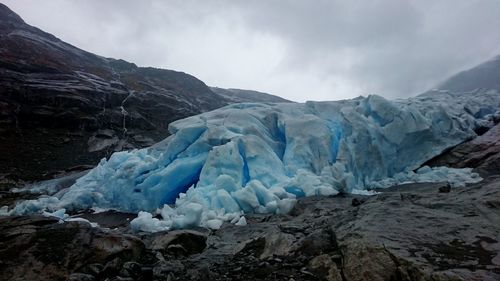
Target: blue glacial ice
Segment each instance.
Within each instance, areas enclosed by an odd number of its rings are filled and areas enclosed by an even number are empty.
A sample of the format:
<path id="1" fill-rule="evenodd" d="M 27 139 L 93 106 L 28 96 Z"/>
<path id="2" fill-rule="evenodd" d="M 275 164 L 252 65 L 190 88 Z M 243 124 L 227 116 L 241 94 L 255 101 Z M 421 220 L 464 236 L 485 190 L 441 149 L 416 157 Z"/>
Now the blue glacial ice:
<path id="1" fill-rule="evenodd" d="M 332 102 L 308 102 L 300 104 L 271 104 L 257 103 L 237 104 L 174 122 L 169 127 L 171 136 L 149 148 L 113 154 L 109 160 L 103 159 L 96 168 L 77 180 L 74 185 L 53 195 L 22 202 L 9 211 L 10 214 L 22 214 L 62 209 L 73 210 L 95 207 L 110 208 L 140 213 L 131 225 L 134 230 L 155 231 L 200 226 L 218 229 L 225 220 L 241 226 L 246 224 L 244 213 L 288 213 L 298 197 L 321 195 L 334 195 L 340 192 L 367 193 L 368 189 L 406 182 L 433 181 L 451 181 L 456 185 L 482 180 L 469 170 L 443 168 L 419 168 L 423 163 L 446 149 L 476 136 L 473 130 L 479 126 L 490 126 L 492 117 L 500 108 L 500 93 L 493 91 L 488 92 L 463 94 L 437 93 L 401 100 L 390 101 L 376 95 Z M 161 219 L 155 218 L 150 212 L 161 214 Z"/>

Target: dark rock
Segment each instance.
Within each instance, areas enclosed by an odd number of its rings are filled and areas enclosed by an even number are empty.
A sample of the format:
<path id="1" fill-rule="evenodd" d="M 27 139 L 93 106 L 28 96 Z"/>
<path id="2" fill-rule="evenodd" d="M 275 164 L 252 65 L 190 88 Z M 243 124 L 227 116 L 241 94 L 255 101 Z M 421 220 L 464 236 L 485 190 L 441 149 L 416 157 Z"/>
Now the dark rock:
<path id="1" fill-rule="evenodd" d="M 362 199 L 357 198 L 353 198 L 352 201 L 351 205 L 355 207 L 356 207 L 362 204 L 363 202 L 364 204 L 364 200 Z"/>
<path id="2" fill-rule="evenodd" d="M 343 274 L 347 280 L 392 280 L 397 268 L 392 259 L 390 254 L 381 246 L 370 245 L 369 243 L 364 243 L 357 240 L 350 241 L 344 245 L 343 256 L 344 254 L 343 265 Z"/>
<path id="3" fill-rule="evenodd" d="M 168 246 L 165 252 L 169 254 L 177 257 L 182 256 L 186 256 L 190 254 L 188 252 L 182 245 L 178 244 L 174 244 Z"/>
<path id="4" fill-rule="evenodd" d="M 100 276 L 105 277 L 112 277 L 118 275 L 123 263 L 122 259 L 121 259 L 117 257 L 108 262 L 104 267 L 100 275 Z"/>
<path id="5" fill-rule="evenodd" d="M 15 280 L 20 278 L 24 280 L 66 280 L 71 273 L 82 272 L 84 268 L 86 274 L 90 275 L 89 265 L 97 263 L 101 264 L 106 263 L 113 259 L 131 260 L 140 257 L 144 249 L 143 243 L 138 239 L 129 235 L 109 232 L 105 232 L 97 228 L 92 228 L 88 223 L 72 222 L 59 224 L 58 220 L 42 217 L 32 216 L 30 217 L 8 217 L 0 218 L 0 247 L 1 273 L 0 280 Z"/>
<path id="6" fill-rule="evenodd" d="M 308 265 L 309 271 L 319 278 L 323 280 L 332 281 L 342 281 L 341 271 L 337 268 L 337 264 L 333 261 L 329 255 L 324 254 L 315 257 L 310 261 Z"/>
<path id="7" fill-rule="evenodd" d="M 448 184 L 438 187 L 440 188 L 438 189 L 440 193 L 449 193 L 451 190 L 451 186 L 448 182 Z"/>
<path id="8" fill-rule="evenodd" d="M 254 238 L 244 242 L 240 244 L 242 244 L 241 250 L 237 250 L 237 254 L 242 255 L 250 255 L 256 257 L 260 257 L 262 254 L 266 246 L 266 241 L 265 237 L 257 237 L 259 238 Z"/>
<path id="9" fill-rule="evenodd" d="M 296 246 L 297 238 L 293 235 L 285 233 L 279 232 L 271 232 L 266 234 L 265 239 L 265 246 L 259 258 L 263 259 L 264 258 L 272 257 L 277 256 L 288 256 L 291 252 L 295 250 Z"/>
<path id="10" fill-rule="evenodd" d="M 296 251 L 304 255 L 313 256 L 320 255 L 324 253 L 329 253 L 335 250 L 337 246 L 334 236 L 335 235 L 329 228 L 319 229 L 314 231 L 309 235 L 300 241 L 300 245 Z"/>
<path id="11" fill-rule="evenodd" d="M 124 263 L 120 272 L 120 276 L 129 277 L 136 279 L 141 276 L 142 271 L 141 270 L 141 266 L 139 263 L 131 261 Z"/>
<path id="12" fill-rule="evenodd" d="M 82 272 L 93 276 L 97 276 L 103 271 L 104 267 L 102 264 L 95 263 L 84 266 L 82 269 L 79 270 Z"/>
<path id="13" fill-rule="evenodd" d="M 159 233 L 154 234 L 150 241 L 151 249 L 162 252 L 165 255 L 183 256 L 187 256 L 202 252 L 206 248 L 207 244 L 206 245 L 207 235 L 197 231 L 191 230 L 174 230 L 174 231 Z"/>
<path id="14" fill-rule="evenodd" d="M 186 275 L 188 277 L 195 280 L 207 280 L 205 279 L 210 278 L 211 275 L 213 275 L 209 268 L 205 266 L 203 266 L 203 267 L 195 269 L 193 268 L 187 270 Z"/>
<path id="15" fill-rule="evenodd" d="M 108 228 L 112 229 L 119 228 L 127 228 L 131 220 L 137 217 L 137 215 L 132 213 L 128 213 L 120 212 L 113 210 L 107 210 L 107 211 L 95 213 L 91 212 L 86 212 L 80 213 L 75 216 L 89 220 L 93 222 L 98 223 L 99 226 Z"/>
<path id="16" fill-rule="evenodd" d="M 142 267 L 141 270 L 141 274 L 142 280 L 153 280 L 153 268 L 151 267 Z"/>
<path id="17" fill-rule="evenodd" d="M 154 279 L 165 279 L 169 277 L 169 276 L 182 275 L 185 269 L 181 262 L 177 261 L 173 260 L 175 261 L 163 262 L 158 264 L 154 267 L 152 271 L 152 275 Z"/>

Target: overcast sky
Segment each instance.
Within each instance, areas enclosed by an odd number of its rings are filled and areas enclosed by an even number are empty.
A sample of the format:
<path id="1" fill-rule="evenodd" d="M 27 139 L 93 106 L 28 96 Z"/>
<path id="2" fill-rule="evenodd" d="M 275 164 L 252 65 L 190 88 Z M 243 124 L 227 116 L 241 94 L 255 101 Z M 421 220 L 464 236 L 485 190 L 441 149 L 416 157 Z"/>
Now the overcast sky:
<path id="1" fill-rule="evenodd" d="M 494 0 L 314 0 L 197 0 L 140 0 L 0 0 L 20 15 L 27 22 L 81 48 L 106 57 L 121 58 L 142 66 L 151 66 L 184 71 L 197 77 L 212 86 L 251 89 L 272 93 L 295 101 L 316 100 L 333 100 L 377 93 L 389 98 L 411 96 L 426 90 L 458 71 L 471 67 L 500 53 L 500 0 Z"/>

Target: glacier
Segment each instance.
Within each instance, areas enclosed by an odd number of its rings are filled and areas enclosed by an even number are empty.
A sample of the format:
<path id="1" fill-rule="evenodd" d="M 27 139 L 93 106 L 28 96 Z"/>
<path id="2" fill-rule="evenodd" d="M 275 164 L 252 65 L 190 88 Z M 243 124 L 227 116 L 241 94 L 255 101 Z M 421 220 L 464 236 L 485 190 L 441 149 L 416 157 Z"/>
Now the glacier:
<path id="1" fill-rule="evenodd" d="M 217 229 L 226 221 L 239 225 L 246 225 L 245 213 L 266 213 L 285 214 L 292 209 L 297 198 L 308 196 L 329 196 L 344 193 L 370 194 L 369 190 L 406 182 L 447 181 L 458 186 L 482 179 L 468 169 L 460 170 L 441 167 L 437 168 L 421 167 L 423 163 L 447 149 L 476 136 L 475 129 L 479 127 L 491 127 L 500 116 L 500 94 L 496 91 L 477 91 L 468 93 L 434 92 L 407 99 L 389 100 L 377 95 L 331 102 L 281 103 L 250 103 L 236 104 L 174 122 L 169 125 L 170 137 L 148 148 L 115 153 L 108 160 L 104 159 L 91 171 L 77 180 L 75 184 L 52 195 L 18 203 L 8 214 L 25 214 L 37 212 L 52 212 L 62 209 L 72 211 L 96 207 L 138 212 L 138 217 L 131 222 L 133 230 L 156 231 L 199 226 Z"/>

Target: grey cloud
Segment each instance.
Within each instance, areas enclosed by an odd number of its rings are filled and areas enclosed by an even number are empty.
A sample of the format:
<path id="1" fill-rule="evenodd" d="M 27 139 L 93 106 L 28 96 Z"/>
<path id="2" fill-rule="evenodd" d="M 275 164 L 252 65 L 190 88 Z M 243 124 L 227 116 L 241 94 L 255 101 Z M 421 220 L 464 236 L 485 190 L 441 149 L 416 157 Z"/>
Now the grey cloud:
<path id="1" fill-rule="evenodd" d="M 370 0 L 366 1 L 316 0 L 257 0 L 253 1 L 233 0 L 215 0 L 211 1 L 177 0 L 168 1 L 152 0 L 141 1 L 53 0 L 7 0 L 2 1 L 19 13 L 26 21 L 80 47 L 105 56 L 123 58 L 136 63 L 185 71 L 194 75 L 211 85 L 254 89 L 272 93 L 295 100 L 331 100 L 375 93 L 391 98 L 410 96 L 426 90 L 455 72 L 472 66 L 500 53 L 500 34 L 497 28 L 500 24 L 500 1 L 494 0 Z"/>

